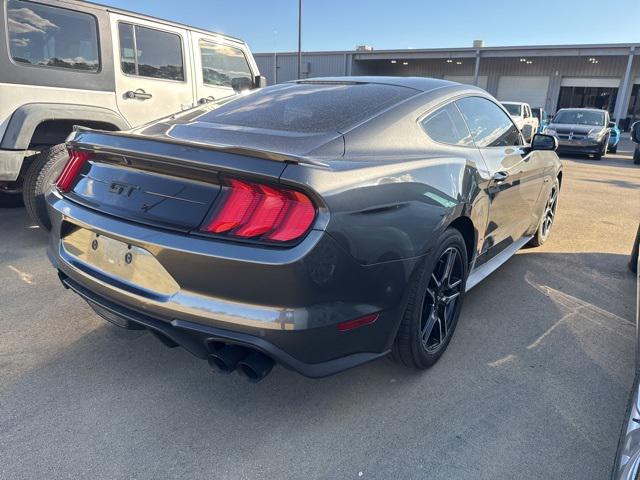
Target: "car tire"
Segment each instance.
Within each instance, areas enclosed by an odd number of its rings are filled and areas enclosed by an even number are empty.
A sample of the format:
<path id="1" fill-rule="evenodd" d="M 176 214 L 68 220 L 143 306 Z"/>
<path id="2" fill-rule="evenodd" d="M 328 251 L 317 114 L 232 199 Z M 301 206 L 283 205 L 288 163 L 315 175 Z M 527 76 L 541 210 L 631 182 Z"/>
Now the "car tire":
<path id="1" fill-rule="evenodd" d="M 408 287 L 407 303 L 399 329 L 394 342 L 392 354 L 393 358 L 408 367 L 418 369 L 426 369 L 435 364 L 445 351 L 455 330 L 464 298 L 468 269 L 467 251 L 464 239 L 457 229 L 449 228 L 442 234 L 437 245 L 433 252 L 418 269 Z"/>
<path id="2" fill-rule="evenodd" d="M 556 178 L 549 194 L 535 234 L 528 243 L 529 246 L 536 247 L 543 245 L 549 238 L 557 210 L 558 201 L 559 201 L 560 186 L 558 178 Z"/>
<path id="3" fill-rule="evenodd" d="M 608 150 L 608 152 L 615 154 L 617 153 L 617 144 L 616 146 L 610 147 Z"/>
<path id="4" fill-rule="evenodd" d="M 46 207 L 45 196 L 54 184 L 68 160 L 68 153 L 64 144 L 59 144 L 43 150 L 35 156 L 25 175 L 23 187 L 23 199 L 27 212 L 31 219 L 44 229 L 51 230 L 51 224 Z"/>
<path id="5" fill-rule="evenodd" d="M 636 165 L 640 165 L 640 147 L 636 147 L 635 152 L 634 150 L 633 163 Z"/>

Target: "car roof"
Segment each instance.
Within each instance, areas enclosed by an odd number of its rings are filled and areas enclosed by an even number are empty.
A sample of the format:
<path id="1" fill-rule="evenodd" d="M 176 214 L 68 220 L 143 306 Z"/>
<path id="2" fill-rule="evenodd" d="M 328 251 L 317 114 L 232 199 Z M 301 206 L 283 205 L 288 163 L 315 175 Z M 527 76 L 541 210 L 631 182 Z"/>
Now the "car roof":
<path id="1" fill-rule="evenodd" d="M 460 84 L 456 82 L 445 80 L 423 77 L 376 76 L 339 76 L 335 77 L 320 77 L 290 81 L 289 83 L 343 83 L 347 84 L 360 83 L 366 83 L 397 86 L 411 88 L 418 91 L 427 92 L 446 87 L 458 87 L 466 89 L 475 89 L 482 91 L 484 90 L 473 86 Z"/>

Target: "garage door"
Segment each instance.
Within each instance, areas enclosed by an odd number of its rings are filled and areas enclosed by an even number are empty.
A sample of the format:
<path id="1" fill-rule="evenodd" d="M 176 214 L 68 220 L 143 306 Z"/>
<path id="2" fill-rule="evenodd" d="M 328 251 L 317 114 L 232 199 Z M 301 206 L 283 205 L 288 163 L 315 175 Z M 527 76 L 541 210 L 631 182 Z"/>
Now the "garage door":
<path id="1" fill-rule="evenodd" d="M 445 75 L 443 79 L 447 80 L 469 85 L 474 85 L 474 76 L 463 76 Z M 478 76 L 478 86 L 486 90 L 487 88 L 488 76 Z"/>
<path id="2" fill-rule="evenodd" d="M 497 98 L 501 101 L 512 101 L 529 103 L 531 107 L 545 107 L 549 85 L 549 77 L 539 76 L 502 76 L 499 80 Z"/>

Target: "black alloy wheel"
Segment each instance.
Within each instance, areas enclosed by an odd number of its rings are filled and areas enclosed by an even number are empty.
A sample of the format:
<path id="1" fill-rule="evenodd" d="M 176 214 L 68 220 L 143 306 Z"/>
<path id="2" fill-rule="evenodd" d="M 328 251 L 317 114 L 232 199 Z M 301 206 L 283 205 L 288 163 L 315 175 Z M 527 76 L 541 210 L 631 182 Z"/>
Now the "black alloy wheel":
<path id="1" fill-rule="evenodd" d="M 556 216 L 560 190 L 559 178 L 556 178 L 552 186 L 539 223 L 538 229 L 529 242 L 528 245 L 534 247 L 540 246 L 546 242 L 550 235 Z"/>
<path id="2" fill-rule="evenodd" d="M 542 220 L 541 227 L 540 225 L 542 235 L 545 239 L 548 238 L 552 226 L 555 218 L 557 205 L 558 195 L 558 188 L 554 185 L 546 205 Z"/>
<path id="3" fill-rule="evenodd" d="M 424 349 L 429 353 L 434 354 L 444 346 L 453 330 L 451 327 L 455 317 L 458 301 L 462 291 L 464 270 L 461 253 L 456 246 L 451 246 L 443 252 L 437 262 L 428 284 L 422 308 L 422 316 L 420 326 L 420 336 Z"/>
<path id="4" fill-rule="evenodd" d="M 464 300 L 468 271 L 467 246 L 461 232 L 454 228 L 447 228 L 435 244 L 432 255 L 424 259 L 423 263 L 417 268 L 407 289 L 406 307 L 394 342 L 392 354 L 395 359 L 407 366 L 418 369 L 426 369 L 434 365 L 446 350 L 455 330 Z"/>

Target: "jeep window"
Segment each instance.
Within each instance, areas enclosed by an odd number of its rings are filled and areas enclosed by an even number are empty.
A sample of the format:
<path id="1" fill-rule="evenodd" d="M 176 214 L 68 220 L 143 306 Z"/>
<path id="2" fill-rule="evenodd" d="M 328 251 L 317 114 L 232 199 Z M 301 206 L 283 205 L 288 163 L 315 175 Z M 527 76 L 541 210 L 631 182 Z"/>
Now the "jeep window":
<path id="1" fill-rule="evenodd" d="M 247 79 L 251 82 L 252 74 L 245 56 L 242 50 L 234 47 L 203 41 L 200 41 L 200 48 L 202 68 L 203 83 L 207 85 L 232 87 L 232 79 Z"/>
<path id="2" fill-rule="evenodd" d="M 182 42 L 179 35 L 127 23 L 119 23 L 119 33 L 121 68 L 124 73 L 137 76 L 169 80 L 184 81 L 184 67 L 182 51 Z"/>
<path id="3" fill-rule="evenodd" d="M 569 110 L 562 110 L 557 113 L 553 120 L 553 123 L 566 124 L 573 124 L 597 126 L 605 126 L 605 111 L 591 111 Z"/>
<path id="4" fill-rule="evenodd" d="M 98 50 L 97 27 L 96 19 L 88 14 L 50 6 L 38 4 L 22 0 L 9 0 L 7 5 L 8 35 L 11 57 L 16 62 L 45 67 L 53 67 L 95 72 L 99 70 L 100 66 Z"/>

